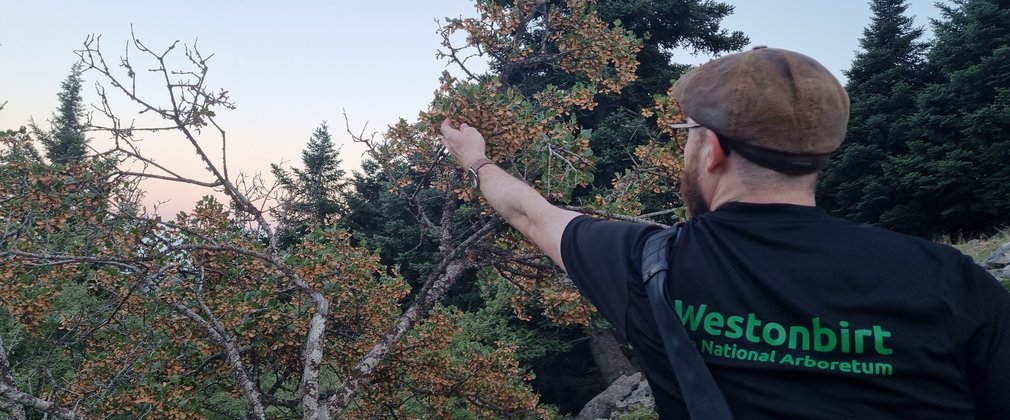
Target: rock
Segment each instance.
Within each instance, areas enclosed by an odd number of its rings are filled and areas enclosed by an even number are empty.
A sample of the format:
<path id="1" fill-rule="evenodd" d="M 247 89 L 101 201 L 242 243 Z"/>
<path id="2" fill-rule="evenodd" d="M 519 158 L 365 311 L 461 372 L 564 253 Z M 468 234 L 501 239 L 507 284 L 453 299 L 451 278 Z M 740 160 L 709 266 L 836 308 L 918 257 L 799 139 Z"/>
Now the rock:
<path id="1" fill-rule="evenodd" d="M 988 269 L 1001 269 L 1009 265 L 1010 265 L 1010 242 L 1008 242 L 999 247 L 992 255 L 982 262 L 982 266 Z"/>
<path id="2" fill-rule="evenodd" d="M 610 419 L 614 420 L 618 419 L 625 414 L 632 411 L 643 409 L 654 412 L 655 410 L 655 402 L 649 386 L 646 380 L 643 377 L 641 381 L 628 397 L 623 400 L 617 402 L 615 411 L 611 413 Z"/>
<path id="3" fill-rule="evenodd" d="M 654 410 L 655 404 L 649 386 L 640 372 L 630 375 L 623 375 L 613 382 L 609 387 L 586 404 L 579 414 L 574 418 L 577 420 L 589 420 L 616 419 L 629 411 L 645 408 Z"/>
<path id="4" fill-rule="evenodd" d="M 1006 280 L 1010 279 L 1010 265 L 1007 265 L 1000 270 L 998 271 L 996 277 L 999 279 L 1001 276 L 1002 278 L 1001 280 L 1007 281 Z"/>

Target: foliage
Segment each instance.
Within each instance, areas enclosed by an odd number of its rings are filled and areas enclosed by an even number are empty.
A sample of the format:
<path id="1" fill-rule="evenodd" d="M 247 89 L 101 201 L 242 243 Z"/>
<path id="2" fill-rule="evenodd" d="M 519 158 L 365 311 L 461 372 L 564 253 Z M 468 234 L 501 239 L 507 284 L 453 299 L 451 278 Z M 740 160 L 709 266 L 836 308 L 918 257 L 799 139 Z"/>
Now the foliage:
<path id="1" fill-rule="evenodd" d="M 438 239 L 424 230 L 420 217 L 409 200 L 388 187 L 385 180 L 386 175 L 374 160 L 365 160 L 362 164 L 362 172 L 353 174 L 349 182 L 350 187 L 343 200 L 347 203 L 347 211 L 338 221 L 339 225 L 349 230 L 360 244 L 376 251 L 382 256 L 383 263 L 397 267 L 406 280 L 413 286 L 418 286 L 437 265 L 439 258 Z M 422 205 L 427 213 L 437 212 L 441 204 L 441 194 L 426 190 L 417 192 L 416 201 Z"/>
<path id="2" fill-rule="evenodd" d="M 936 24 L 936 42 L 929 54 L 929 63 L 940 71 L 942 80 L 926 87 L 918 97 L 919 111 L 914 121 L 920 130 L 909 154 L 893 159 L 892 174 L 907 174 L 908 183 L 898 187 L 896 199 L 913 195 L 927 198 L 911 208 L 897 208 L 880 216 L 882 221 L 910 231 L 925 229 L 929 232 L 946 231 L 981 232 L 1010 222 L 1010 188 L 1005 181 L 1010 178 L 1010 169 L 999 163 L 1010 159 L 1010 143 L 1004 134 L 1010 127 L 1010 4 L 996 1 L 972 0 L 955 2 L 957 8 L 941 6 L 945 19 Z"/>
<path id="3" fill-rule="evenodd" d="M 5 306 L 27 337 L 13 346 L 55 340 L 57 347 L 37 366 L 55 374 L 56 382 L 42 387 L 41 394 L 87 412 L 134 417 L 153 411 L 169 417 L 202 417 L 209 413 L 206 399 L 220 392 L 235 398 L 239 395 L 218 346 L 223 340 L 240 349 L 249 371 L 274 380 L 265 384 L 280 396 L 298 389 L 297 372 L 290 368 L 300 366 L 303 337 L 311 304 L 279 280 L 283 275 L 259 254 L 265 246 L 232 225 L 223 205 L 208 196 L 190 213 L 181 213 L 173 224 L 111 217 L 99 237 L 80 242 L 101 244 L 90 265 L 102 267 L 82 279 L 80 264 L 36 264 L 70 218 L 79 216 L 71 205 L 62 203 L 58 192 L 68 185 L 39 166 L 23 175 L 32 186 L 29 193 L 2 191 L 16 211 L 4 221 L 36 220 L 34 228 L 18 232 L 20 237 L 5 244 L 13 248 L 1 266 Z M 365 392 L 348 415 L 369 417 L 413 401 L 436 413 L 456 403 L 475 413 L 495 413 L 465 398 L 474 398 L 510 414 L 533 410 L 536 401 L 523 384 L 525 375 L 509 356 L 515 349 L 503 343 L 489 350 L 463 341 L 455 347 L 452 340 L 464 340 L 452 331 L 450 315 L 431 318 L 404 342 L 406 347 L 383 368 L 384 387 Z M 397 302 L 408 291 L 402 281 L 386 272 L 374 255 L 349 245 L 347 233 L 320 231 L 304 242 L 287 260 L 287 268 L 331 299 L 330 324 L 339 327 L 325 349 L 332 355 L 323 371 L 338 377 L 345 374 L 400 312 Z M 454 365 L 446 358 L 449 351 L 459 351 Z M 473 369 L 475 361 L 488 364 L 485 371 Z M 475 392 L 469 397 L 459 395 L 454 389 Z M 292 412 L 285 403 L 275 413 Z M 505 387 L 494 393 L 480 387 Z M 122 223 L 131 226 L 128 230 L 113 229 Z M 106 215 L 89 213 L 98 220 Z"/>
<path id="4" fill-rule="evenodd" d="M 547 321 L 589 326 L 593 311 L 561 271 L 492 212 L 438 147 L 436 125 L 447 117 L 468 122 L 488 135 L 491 157 L 562 205 L 590 204 L 583 210 L 610 217 L 633 219 L 651 205 L 668 212 L 676 199 L 660 194 L 673 188 L 680 173 L 676 142 L 661 141 L 672 135 L 651 127 L 630 146 L 620 144 L 623 123 L 648 128 L 647 117 L 662 125 L 683 116 L 662 92 L 684 67 L 669 64 L 668 48 L 682 44 L 713 52 L 742 45 L 742 35 L 725 33 L 715 25 L 731 8 L 716 2 L 670 2 L 694 7 L 685 15 L 650 14 L 648 3 L 633 1 L 598 4 L 587 0 L 497 2 L 482 0 L 475 3 L 481 18 L 446 20 L 442 55 L 466 76 L 444 74 L 432 105 L 415 124 L 403 121 L 390 127 L 383 139 L 357 138 L 370 148 L 366 173 L 354 176 L 355 192 L 344 194 L 347 210 L 331 192 L 344 181 L 326 125 L 316 131 L 303 155 L 304 170 L 276 168 L 278 186 L 230 174 L 226 159 L 213 160 L 207 147 L 226 148 L 224 129 L 217 124 L 217 112 L 234 108 L 228 92 L 206 86 L 210 57 L 178 43 L 156 52 L 134 37 L 113 69 L 107 64 L 97 37 L 88 38 L 79 52 L 82 70 L 98 76 L 99 118 L 82 129 L 109 136 L 112 147 L 74 162 L 42 163 L 26 131 L 4 133 L 0 266 L 2 398 L 18 403 L 4 406 L 17 418 L 21 407 L 64 418 L 82 415 L 130 419 L 153 414 L 171 418 L 236 417 L 554 417 L 531 387 L 535 376 L 523 365 L 570 347 L 570 335 L 551 335 Z M 137 181 L 156 179 L 203 187 L 224 194 L 225 203 L 210 195 L 169 222 L 143 211 Z M 193 151 L 207 172 L 193 176 L 142 154 L 136 143 L 153 131 L 168 131 Z M 164 80 L 168 94 L 158 100 L 140 95 L 135 65 Z M 156 122 L 118 115 L 110 106 L 112 95 L 130 101 Z M 606 178 L 619 174 L 614 183 L 596 183 L 594 141 L 611 161 Z M 478 279 L 451 301 L 475 304 L 466 311 L 439 303 L 461 278 Z M 473 74 L 464 63 L 470 53 L 483 54 L 492 64 L 488 74 Z M 266 221 L 269 214 L 290 216 L 279 229 Z M 330 225 L 336 213 L 355 234 Z M 464 46 L 451 43 L 454 33 L 467 35 Z M 285 228 L 300 245 L 286 248 Z M 706 24 L 678 33 L 679 23 Z M 630 85 L 637 89 L 633 98 L 620 94 Z M 616 18 L 627 15 L 632 32 Z M 382 215 L 361 210 L 373 204 Z M 591 127 L 609 135 L 594 137 Z M 382 255 L 363 246 L 379 246 Z"/>
<path id="5" fill-rule="evenodd" d="M 155 53 L 135 38 L 130 45 L 169 81 L 169 104 L 144 99 L 107 66 L 96 39 L 91 38 L 79 53 L 86 69 L 106 78 L 112 93 L 99 84 L 105 126 L 93 126 L 111 136 L 115 146 L 101 155 L 49 166 L 40 160 L 25 130 L 3 133 L 0 197 L 3 201 L 0 272 L 3 397 L 18 404 L 3 404 L 16 417 L 24 417 L 24 408 L 64 418 L 84 415 L 131 419 L 154 414 L 165 418 L 243 417 L 408 416 L 423 412 L 476 416 L 549 416 L 529 387 L 529 374 L 517 364 L 515 343 L 482 341 L 460 328 L 460 313 L 449 308 L 427 316 L 447 287 L 445 277 L 458 278 L 467 266 L 461 263 L 441 264 L 410 305 L 400 306 L 409 289 L 399 274 L 381 264 L 376 254 L 351 244 L 347 231 L 317 228 L 288 252 L 279 247 L 279 234 L 263 217 L 272 210 L 253 203 L 271 201 L 270 186 L 231 181 L 225 161 L 217 162 L 207 157 L 202 129 L 218 130 L 215 110 L 232 107 L 226 91 L 214 93 L 204 85 L 208 60 L 195 49 L 183 49 L 193 69 L 170 70 L 165 59 L 175 46 Z M 209 196 L 170 222 L 143 212 L 136 180 L 153 178 L 223 189 L 231 205 Z M 197 153 L 213 181 L 188 177 L 141 154 L 134 144 L 142 133 L 165 130 L 165 121 Z M 164 120 L 154 128 L 126 125 L 108 106 L 111 93 L 121 94 Z M 126 79 L 135 78 L 129 59 L 122 60 Z M 118 164 L 140 163 L 142 172 Z M 326 149 L 321 134 L 317 146 Z"/>
<path id="6" fill-rule="evenodd" d="M 610 188 L 616 176 L 637 165 L 633 150 L 662 136 L 655 121 L 646 117 L 642 111 L 654 105 L 655 95 L 662 95 L 688 67 L 676 64 L 672 49 L 681 48 L 711 54 L 717 54 L 742 48 L 749 40 L 741 33 L 720 28 L 720 21 L 732 12 L 733 7 L 725 3 L 690 0 L 665 0 L 659 1 L 617 0 L 598 2 L 597 12 L 603 22 L 616 22 L 639 39 L 641 46 L 636 54 L 635 79 L 631 81 L 618 93 L 600 93 L 594 96 L 596 106 L 573 113 L 579 124 L 589 135 L 595 163 L 592 172 L 591 188 L 579 188 L 573 194 L 584 202 L 591 201 L 593 196 Z M 564 71 L 548 61 L 510 67 L 502 75 L 502 80 L 530 95 L 551 86 L 569 87 L 584 81 L 584 77 Z M 650 210 L 663 210 L 680 203 L 678 197 L 669 196 L 659 200 Z M 539 34 L 535 31 L 522 39 L 534 48 L 538 48 Z"/>
<path id="7" fill-rule="evenodd" d="M 945 233 L 971 235 L 1005 225 L 1010 219 L 1009 170 L 1001 163 L 1010 160 L 1010 144 L 1003 134 L 1010 126 L 1010 66 L 1010 7 L 1003 2 L 984 0 L 961 0 L 940 7 L 944 18 L 934 23 L 936 41 L 928 53 L 928 69 L 915 63 L 922 45 L 914 40 L 921 31 L 911 28 L 903 1 L 874 1 L 875 21 L 864 35 L 863 49 L 849 72 L 852 113 L 849 144 L 843 147 L 822 178 L 819 202 L 837 213 L 905 232 L 927 236 Z"/>
<path id="8" fill-rule="evenodd" d="M 341 160 L 325 121 L 313 133 L 306 148 L 302 153 L 303 169 L 294 168 L 287 170 L 277 164 L 271 165 L 271 172 L 286 195 L 281 200 L 280 208 L 274 211 L 274 215 L 279 224 L 282 246 L 289 246 L 308 233 L 313 226 L 324 227 L 333 226 L 335 217 L 342 211 L 342 204 L 339 199 L 344 188 L 344 170 L 340 169 Z"/>
<path id="9" fill-rule="evenodd" d="M 45 148 L 47 158 L 53 163 L 64 163 L 81 159 L 88 154 L 87 148 L 89 141 L 86 137 L 85 128 L 87 124 L 83 99 L 81 95 L 83 67 L 81 63 L 77 63 L 72 67 L 71 72 L 61 84 L 61 89 L 57 96 L 60 104 L 58 111 L 54 113 L 50 122 L 51 128 L 47 131 L 33 125 L 34 131 Z"/>
<path id="10" fill-rule="evenodd" d="M 873 14 L 871 24 L 865 28 L 860 43 L 861 51 L 858 51 L 850 69 L 845 72 L 848 77 L 847 89 L 851 103 L 848 132 L 845 140 L 821 176 L 818 192 L 818 203 L 838 215 L 862 222 L 879 222 L 881 214 L 888 209 L 883 203 L 890 181 L 886 178 L 883 167 L 888 157 L 908 153 L 907 142 L 915 138 L 910 128 L 910 116 L 916 112 L 915 95 L 926 84 L 928 72 L 925 60 L 926 45 L 920 39 L 924 30 L 915 26 L 912 17 L 906 15 L 908 6 L 906 0 L 877 0 L 870 3 Z"/>
<path id="11" fill-rule="evenodd" d="M 689 67 L 675 63 L 674 48 L 690 49 L 696 53 L 716 55 L 741 49 L 750 41 L 739 31 L 730 32 L 720 26 L 721 20 L 732 13 L 733 7 L 725 3 L 690 0 L 671 0 L 651 1 L 629 0 L 600 2 L 599 9 L 600 17 L 609 22 L 618 21 L 642 40 L 642 47 L 637 55 L 639 65 L 636 71 L 637 78 L 622 90 L 620 95 L 601 95 L 598 99 L 599 105 L 590 112 L 580 113 L 579 120 L 583 127 L 592 130 L 591 145 L 597 157 L 594 173 L 593 191 L 587 191 L 586 196 L 594 196 L 613 186 L 614 177 L 640 164 L 633 150 L 657 138 L 664 138 L 664 133 L 656 128 L 664 126 L 649 116 L 647 110 L 655 105 L 656 95 L 663 95 L 671 85 Z M 664 195 L 644 198 L 645 211 L 663 210 L 681 205 L 672 187 Z"/>
<path id="12" fill-rule="evenodd" d="M 678 207 L 679 149 L 672 132 L 663 132 L 655 126 L 683 117 L 664 93 L 686 67 L 671 64 L 669 48 L 683 45 L 716 52 L 746 44 L 743 35 L 719 30 L 718 21 L 732 10 L 721 3 L 689 1 L 667 2 L 680 8 L 635 1 L 570 2 L 561 1 L 477 2 L 482 19 L 450 19 L 444 27 L 442 55 L 461 69 L 459 79 L 446 74 L 432 110 L 422 113 L 419 123 L 402 121 L 389 129 L 382 141 L 359 136 L 359 140 L 370 145 L 370 159 L 363 164 L 364 172 L 354 176 L 347 200 L 349 212 L 342 220 L 360 242 L 382 253 L 384 262 L 397 264 L 410 284 L 419 283 L 446 249 L 491 225 L 497 233 L 472 247 L 465 257 L 493 271 L 479 271 L 477 283 L 507 295 L 514 314 L 477 310 L 473 316 L 488 317 L 481 325 L 511 325 L 509 336 L 519 337 L 522 354 L 540 355 L 528 361 L 538 373 L 537 388 L 547 400 L 548 389 L 563 389 L 552 402 L 568 409 L 587 400 L 574 394 L 570 379 L 596 385 L 588 352 L 572 346 L 543 346 L 546 335 L 577 342 L 586 336 L 580 328 L 562 327 L 547 318 L 587 326 L 592 312 L 566 277 L 515 232 L 500 232 L 500 222 L 439 150 L 435 129 L 446 115 L 464 121 L 488 134 L 492 160 L 535 186 L 557 204 L 583 206 L 581 210 L 616 218 L 656 210 L 658 221 L 674 221 L 673 208 Z M 473 287 L 456 286 L 463 294 L 446 297 L 462 307 L 498 304 L 473 297 Z M 492 69 L 486 74 L 472 74 L 465 63 L 470 54 L 483 54 Z M 591 39 L 609 43 L 605 48 L 585 50 L 598 56 L 569 53 Z M 467 45 L 452 45 L 450 35 L 461 32 L 467 35 Z M 560 371 L 561 359 L 579 366 L 584 372 Z M 578 28 L 575 36 L 563 33 L 563 28 Z M 643 115 L 643 109 L 655 108 L 654 114 Z M 590 65 L 600 66 L 604 70 L 588 71 Z M 502 334 L 497 326 L 487 334 Z M 460 279 L 472 284 L 469 274 Z"/>

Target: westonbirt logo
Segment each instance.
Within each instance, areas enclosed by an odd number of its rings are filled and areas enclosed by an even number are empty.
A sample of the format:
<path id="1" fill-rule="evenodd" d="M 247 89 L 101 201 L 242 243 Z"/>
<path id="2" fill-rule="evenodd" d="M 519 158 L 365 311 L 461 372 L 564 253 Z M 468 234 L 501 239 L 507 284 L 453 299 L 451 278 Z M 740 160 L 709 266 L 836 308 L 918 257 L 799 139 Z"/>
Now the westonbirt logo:
<path id="1" fill-rule="evenodd" d="M 888 376 L 894 375 L 892 364 L 862 360 L 864 356 L 889 356 L 894 353 L 889 344 L 891 333 L 877 324 L 864 328 L 855 328 L 845 321 L 841 321 L 836 325 L 827 325 L 818 317 L 812 318 L 807 322 L 791 325 L 763 321 L 753 313 L 728 316 L 716 311 L 711 311 L 706 304 L 686 305 L 680 300 L 674 300 L 674 309 L 683 324 L 692 332 L 702 331 L 713 339 L 703 339 L 698 343 L 703 354 L 732 359 L 758 362 L 787 364 L 809 368 L 849 373 Z M 742 347 L 748 343 L 769 346 L 771 350 L 755 350 Z M 817 353 L 831 354 L 829 361 L 817 356 Z M 849 356 L 839 360 L 839 355 Z"/>

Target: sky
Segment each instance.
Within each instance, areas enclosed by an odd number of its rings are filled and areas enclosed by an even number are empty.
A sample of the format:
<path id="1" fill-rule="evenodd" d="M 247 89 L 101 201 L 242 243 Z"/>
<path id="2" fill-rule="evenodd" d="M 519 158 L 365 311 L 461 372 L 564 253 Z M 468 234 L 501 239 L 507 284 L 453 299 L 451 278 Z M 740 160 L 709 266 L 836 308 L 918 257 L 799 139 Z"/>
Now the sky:
<path id="1" fill-rule="evenodd" d="M 208 85 L 229 91 L 237 109 L 219 111 L 218 120 L 227 132 L 230 175 L 268 173 L 271 163 L 300 166 L 301 153 L 314 129 L 326 120 L 348 170 L 357 170 L 364 148 L 351 142 L 343 116 L 346 111 L 352 132 L 379 133 L 402 117 L 412 122 L 431 100 L 442 70 L 457 71 L 435 57 L 441 41 L 436 20 L 476 14 L 469 0 L 383 1 L 310 0 L 272 1 L 205 1 L 181 0 L 156 2 L 129 0 L 71 1 L 42 0 L 24 1 L 0 0 L 0 103 L 8 102 L 0 114 L 0 131 L 26 125 L 31 118 L 44 126 L 58 104 L 56 94 L 77 58 L 74 53 L 89 35 L 100 35 L 102 48 L 111 63 L 124 53 L 131 29 L 149 47 L 160 51 L 176 40 L 214 56 L 209 61 Z M 871 15 L 868 0 L 722 0 L 736 7 L 734 13 L 723 21 L 723 28 L 742 31 L 750 37 L 751 44 L 795 50 L 816 58 L 844 82 L 843 70 L 850 66 L 864 28 L 870 23 Z M 191 148 L 179 135 L 151 136 L 140 143 L 141 150 L 163 164 L 198 179 L 211 180 Z M 191 208 L 208 190 L 185 185 L 154 182 L 144 184 L 149 208 L 168 218 Z M 928 19 L 940 16 L 932 0 L 911 0 L 909 12 L 928 31 Z M 697 65 L 712 58 L 677 50 L 673 61 Z M 85 72 L 84 100 L 97 102 L 94 85 L 99 75 Z M 136 110 L 116 102 L 117 110 L 126 115 Z M 221 145 L 213 142 L 204 147 L 217 151 Z"/>

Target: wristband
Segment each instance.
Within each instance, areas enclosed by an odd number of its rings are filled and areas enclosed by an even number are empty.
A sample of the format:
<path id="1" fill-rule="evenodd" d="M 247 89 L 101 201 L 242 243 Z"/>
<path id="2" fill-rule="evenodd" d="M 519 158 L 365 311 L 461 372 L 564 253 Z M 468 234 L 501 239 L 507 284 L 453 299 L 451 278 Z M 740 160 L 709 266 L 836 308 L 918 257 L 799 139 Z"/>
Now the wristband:
<path id="1" fill-rule="evenodd" d="M 494 162 L 489 159 L 485 157 L 477 160 L 473 164 L 468 170 L 468 172 L 472 185 L 475 189 L 479 189 L 479 182 L 478 173 L 479 169 L 485 165 L 490 164 L 494 164 Z"/>

